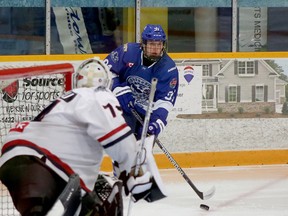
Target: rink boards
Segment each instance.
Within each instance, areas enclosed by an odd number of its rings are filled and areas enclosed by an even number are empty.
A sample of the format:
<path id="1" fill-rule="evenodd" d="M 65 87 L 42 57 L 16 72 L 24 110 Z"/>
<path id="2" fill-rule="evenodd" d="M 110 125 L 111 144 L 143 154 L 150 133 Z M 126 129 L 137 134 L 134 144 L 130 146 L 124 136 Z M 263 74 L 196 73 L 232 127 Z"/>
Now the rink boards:
<path id="1" fill-rule="evenodd" d="M 201 150 L 188 149 L 178 145 L 176 140 L 173 145 L 183 149 L 183 153 L 179 150 L 175 151 L 171 143 L 164 138 L 160 137 L 166 147 L 180 166 L 184 168 L 195 167 L 224 166 L 268 164 L 288 164 L 288 145 L 283 143 L 280 148 L 272 146 L 272 148 L 266 146 L 263 150 L 255 150 L 248 147 L 250 146 L 241 146 L 241 149 L 233 148 L 219 149 L 215 150 L 213 149 Z M 279 58 L 288 58 L 288 52 L 275 52 L 271 53 L 265 52 L 244 53 L 246 52 L 236 53 L 218 53 L 171 53 L 170 56 L 174 59 L 201 59 L 208 60 L 206 59 L 245 58 L 256 58 L 260 59 Z M 90 54 L 88 55 L 56 55 L 10 56 L 0 56 L 0 62 L 35 61 L 73 61 L 84 60 L 91 57 L 98 56 L 102 59 L 106 58 L 106 54 Z M 159 168 L 172 168 L 173 166 L 157 146 L 156 147 L 155 158 Z M 105 156 L 102 168 L 107 170 L 111 169 L 111 164 L 109 159 Z M 276 143 L 279 137 L 279 136 L 274 137 Z M 175 138 L 169 135 L 169 139 Z M 195 145 L 195 149 L 199 149 L 199 147 Z M 250 144 L 253 145 L 253 139 Z M 200 146 L 202 142 L 198 142 Z M 248 145 L 250 143 L 244 142 Z M 284 125 L 286 125 L 285 121 Z M 193 140 L 192 136 L 191 140 Z"/>
<path id="2" fill-rule="evenodd" d="M 288 164 L 288 150 L 284 149 L 285 150 L 269 150 L 233 151 L 211 152 L 197 152 L 175 153 L 170 154 L 180 166 L 181 168 L 204 167 L 232 166 L 258 165 L 286 164 Z M 165 154 L 157 153 L 154 156 L 159 169 L 167 169 L 174 168 L 173 164 L 169 161 Z M 105 155 L 101 169 L 104 171 L 111 171 L 112 169 L 111 160 Z"/>

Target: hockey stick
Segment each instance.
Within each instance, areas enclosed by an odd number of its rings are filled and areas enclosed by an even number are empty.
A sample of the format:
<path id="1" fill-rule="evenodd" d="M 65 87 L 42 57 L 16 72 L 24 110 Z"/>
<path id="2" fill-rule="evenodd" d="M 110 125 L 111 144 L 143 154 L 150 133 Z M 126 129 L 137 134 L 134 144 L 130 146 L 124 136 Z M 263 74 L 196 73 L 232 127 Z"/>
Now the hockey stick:
<path id="1" fill-rule="evenodd" d="M 143 124 L 142 122 L 143 128 L 141 136 L 141 147 L 139 153 L 137 154 L 135 171 L 134 176 L 136 176 L 139 174 L 141 163 L 142 156 L 144 149 L 146 135 L 148 130 L 148 126 L 150 121 L 150 117 L 152 112 L 154 96 L 155 95 L 156 87 L 158 81 L 156 78 L 152 78 L 151 85 L 151 87 L 149 97 L 148 106 L 146 112 L 145 118 Z M 132 204 L 132 195 L 131 195 L 128 208 L 128 216 L 130 215 Z"/>
<path id="2" fill-rule="evenodd" d="M 192 188 L 199 197 L 203 200 L 209 199 L 210 198 L 214 195 L 215 191 L 215 186 L 214 186 L 210 189 L 207 191 L 203 192 L 198 189 L 189 178 L 182 168 L 179 165 L 172 156 L 162 143 L 157 137 L 155 140 L 157 144 L 159 147 L 167 157 L 169 160 L 173 165 L 186 181 Z M 143 125 L 143 121 L 141 117 L 136 110 L 131 108 L 131 110 L 136 119 Z"/>
<path id="3" fill-rule="evenodd" d="M 144 119 L 143 128 L 141 136 L 141 145 L 140 154 L 138 154 L 135 171 L 135 176 L 137 176 L 139 172 L 141 163 L 142 155 L 144 148 L 145 140 L 148 129 L 148 126 L 150 121 L 150 117 L 152 112 L 154 96 L 155 94 L 157 82 L 158 81 L 156 78 L 152 78 L 151 85 L 150 93 L 149 96 L 149 100 L 147 109 L 146 114 Z"/>
<path id="4" fill-rule="evenodd" d="M 76 174 L 72 174 L 74 175 L 71 175 L 68 182 L 66 186 L 54 204 L 51 209 L 47 214 L 46 216 L 65 216 L 74 215 L 77 211 L 78 208 L 80 208 L 81 198 L 81 194 L 80 179 L 78 175 Z"/>

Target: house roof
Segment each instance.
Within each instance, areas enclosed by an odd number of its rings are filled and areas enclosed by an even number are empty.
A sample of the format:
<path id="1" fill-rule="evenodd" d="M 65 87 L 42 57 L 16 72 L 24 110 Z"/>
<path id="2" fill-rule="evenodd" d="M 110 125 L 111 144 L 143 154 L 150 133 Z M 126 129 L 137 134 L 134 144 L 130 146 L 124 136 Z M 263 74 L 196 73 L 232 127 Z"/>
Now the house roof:
<path id="1" fill-rule="evenodd" d="M 228 63 L 225 64 L 223 68 L 221 68 L 219 72 L 214 76 L 218 77 L 223 77 L 224 75 L 224 73 L 231 64 L 234 63 L 235 60 L 229 60 Z"/>
<path id="2" fill-rule="evenodd" d="M 265 62 L 265 60 L 263 60 L 259 59 L 258 62 L 262 64 L 267 70 L 268 72 L 269 70 L 269 76 L 275 76 L 279 77 L 280 76 L 279 73 L 276 72 L 270 65 Z M 224 66 L 215 76 L 218 77 L 223 77 L 225 72 L 230 65 L 234 63 L 235 59 L 231 60 L 229 60 Z"/>
<path id="3" fill-rule="evenodd" d="M 284 83 L 284 85 L 288 84 L 288 82 L 279 78 L 277 78 L 276 81 L 276 85 L 283 85 Z"/>
<path id="4" fill-rule="evenodd" d="M 218 63 L 222 61 L 218 59 L 174 59 L 174 61 L 176 64 L 176 65 L 178 64 L 184 65 L 186 64 L 191 65 L 195 65 L 212 64 L 220 64 Z"/>
<path id="5" fill-rule="evenodd" d="M 263 65 L 270 71 L 269 75 L 275 75 L 279 77 L 281 75 L 276 71 L 267 63 L 266 62 L 265 60 L 259 60 L 260 63 L 261 61 Z"/>

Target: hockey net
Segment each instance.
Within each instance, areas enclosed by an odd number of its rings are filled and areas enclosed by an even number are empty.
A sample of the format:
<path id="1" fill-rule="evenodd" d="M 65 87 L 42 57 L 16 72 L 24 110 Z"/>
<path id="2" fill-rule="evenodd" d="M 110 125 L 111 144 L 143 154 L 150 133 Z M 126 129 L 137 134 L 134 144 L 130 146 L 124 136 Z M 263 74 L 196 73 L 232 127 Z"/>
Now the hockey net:
<path id="1" fill-rule="evenodd" d="M 68 63 L 59 63 L 61 64 L 36 65 L 20 67 L 2 66 L 0 64 L 0 94 L 1 98 L 0 107 L 0 136 L 1 146 L 2 146 L 6 135 L 11 127 L 17 122 L 31 120 L 48 104 L 66 91 L 72 89 L 72 79 L 74 68 L 72 64 Z M 9 193 L 0 180 L 0 216 L 20 215 L 14 207 Z"/>

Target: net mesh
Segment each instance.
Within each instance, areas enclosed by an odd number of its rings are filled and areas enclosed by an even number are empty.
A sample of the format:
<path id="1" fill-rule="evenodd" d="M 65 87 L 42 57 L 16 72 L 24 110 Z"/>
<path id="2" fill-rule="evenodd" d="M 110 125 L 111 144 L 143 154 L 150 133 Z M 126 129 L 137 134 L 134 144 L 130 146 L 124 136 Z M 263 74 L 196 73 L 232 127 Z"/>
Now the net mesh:
<path id="1" fill-rule="evenodd" d="M 72 64 L 57 64 L 53 65 L 47 65 L 16 68 L 0 68 L 0 84 L 1 90 L 0 95 L 1 99 L 0 106 L 0 137 L 1 145 L 2 147 L 6 135 L 11 127 L 17 122 L 22 121 L 27 121 L 33 119 L 47 105 L 66 91 L 71 89 L 72 74 L 74 70 Z M 3 184 L 0 183 L 0 216 L 20 215 L 14 207 L 9 193 Z"/>

